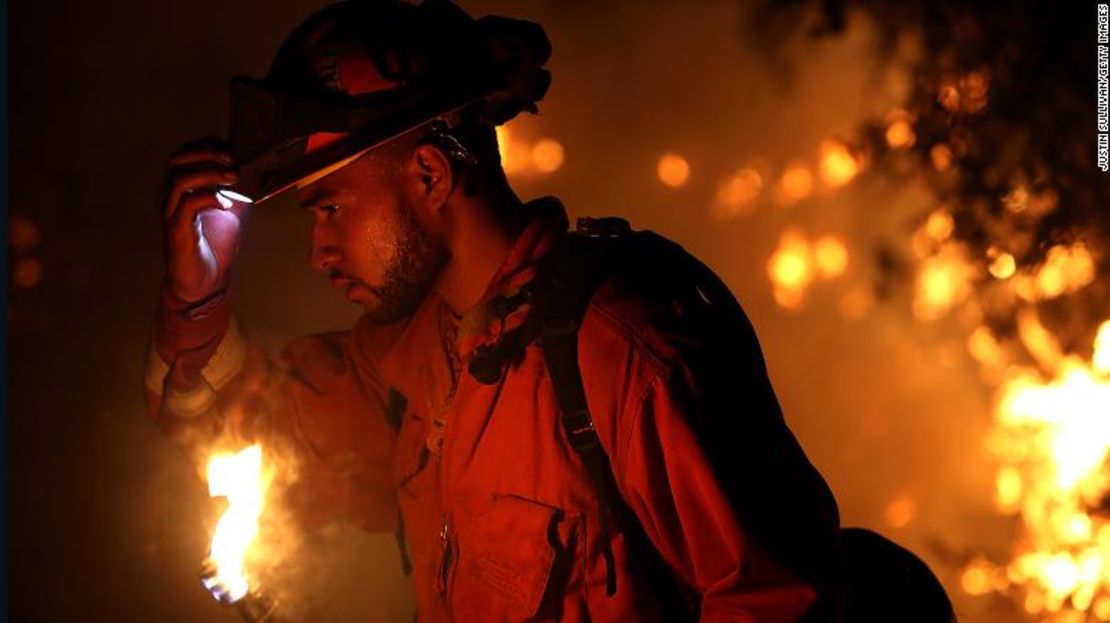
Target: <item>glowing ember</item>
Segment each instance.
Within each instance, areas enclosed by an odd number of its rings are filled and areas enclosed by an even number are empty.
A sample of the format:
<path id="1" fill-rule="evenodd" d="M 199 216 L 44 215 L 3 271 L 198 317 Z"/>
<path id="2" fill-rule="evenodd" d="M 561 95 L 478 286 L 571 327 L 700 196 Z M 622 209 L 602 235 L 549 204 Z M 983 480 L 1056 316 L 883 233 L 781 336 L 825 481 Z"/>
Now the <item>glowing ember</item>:
<path id="1" fill-rule="evenodd" d="M 893 149 L 898 150 L 907 149 L 915 143 L 916 139 L 916 135 L 913 129 L 912 120 L 905 111 L 897 110 L 887 116 L 888 123 L 885 135 L 886 142 Z"/>
<path id="2" fill-rule="evenodd" d="M 946 144 L 939 144 L 933 146 L 930 150 L 930 159 L 933 166 L 936 171 L 941 172 L 947 171 L 951 167 L 953 160 L 953 155 L 951 150 Z"/>
<path id="3" fill-rule="evenodd" d="M 989 267 L 989 272 L 998 279 L 1007 279 L 1013 276 L 1016 270 L 1016 262 L 1014 257 L 1011 253 L 1002 252 L 992 248 L 989 255 L 992 259 L 991 263 Z"/>
<path id="4" fill-rule="evenodd" d="M 787 204 L 795 202 L 805 198 L 811 193 L 814 184 L 813 175 L 805 165 L 800 163 L 795 163 L 788 166 L 781 176 L 778 187 L 778 198 L 780 202 Z"/>
<path id="5" fill-rule="evenodd" d="M 894 528 L 902 528 L 908 525 L 913 519 L 917 509 L 917 505 L 913 499 L 907 496 L 903 496 L 896 499 L 889 504 L 886 509 L 884 515 L 887 524 Z"/>
<path id="6" fill-rule="evenodd" d="M 847 184 L 859 173 L 859 165 L 846 146 L 841 142 L 829 140 L 821 144 L 820 175 L 824 183 L 832 187 L 839 187 Z"/>
<path id="7" fill-rule="evenodd" d="M 750 168 L 743 168 L 734 174 L 724 177 L 719 183 L 712 212 L 717 217 L 723 220 L 743 214 L 749 210 L 753 201 L 757 198 L 762 187 L 762 177 L 754 170 Z"/>
<path id="8" fill-rule="evenodd" d="M 210 458 L 207 471 L 209 492 L 212 497 L 226 497 L 229 506 L 219 520 L 212 539 L 209 558 L 216 568 L 216 574 L 203 580 L 207 589 L 222 602 L 231 603 L 242 599 L 248 592 L 249 582 L 244 566 L 246 555 L 257 534 L 267 484 L 262 471 L 262 449 L 257 443 L 234 454 L 217 454 Z"/>
<path id="9" fill-rule="evenodd" d="M 971 72 L 964 77 L 961 81 L 961 87 L 963 108 L 966 112 L 973 113 L 978 113 L 983 112 L 987 105 L 988 99 L 989 83 L 986 76 L 982 73 L 978 72 Z"/>
<path id="10" fill-rule="evenodd" d="M 782 233 L 778 247 L 769 259 L 767 269 L 773 285 L 775 299 L 783 308 L 796 309 L 803 303 L 806 290 L 813 278 L 813 272 L 810 265 L 810 254 L 809 245 L 804 235 L 799 231 L 791 229 Z"/>
<path id="11" fill-rule="evenodd" d="M 688 181 L 690 174 L 690 167 L 686 159 L 680 155 L 675 153 L 666 153 L 660 159 L 657 164 L 657 175 L 661 182 L 668 187 L 675 188 L 682 186 Z"/>
<path id="12" fill-rule="evenodd" d="M 949 82 L 942 85 L 939 90 L 937 99 L 940 104 L 946 109 L 954 112 L 960 108 L 960 92 L 955 84 Z"/>
<path id="13" fill-rule="evenodd" d="M 1095 264 L 1091 253 L 1083 243 L 1076 243 L 1069 246 L 1057 245 L 1049 249 L 1044 263 L 1037 272 L 1035 277 L 1037 290 L 1041 297 L 1047 299 L 1055 298 L 1063 294 L 1075 291 L 1091 283 L 1095 276 Z"/>
<path id="14" fill-rule="evenodd" d="M 1022 186 L 1018 186 L 1005 195 L 1001 200 L 1003 205 L 1012 212 L 1018 213 L 1026 210 L 1029 206 L 1029 195 L 1027 190 Z"/>
<path id="15" fill-rule="evenodd" d="M 819 238 L 815 243 L 808 240 L 803 232 L 795 228 L 788 228 L 781 235 L 779 245 L 768 260 L 767 269 L 776 302 L 783 308 L 795 310 L 802 306 L 808 289 L 816 279 L 834 279 L 842 275 L 846 269 L 849 261 L 848 251 L 840 238 L 830 235 Z M 859 316 L 866 312 L 868 301 L 854 301 L 846 304 L 854 309 L 847 310 L 846 315 Z"/>
<path id="16" fill-rule="evenodd" d="M 548 138 L 537 141 L 532 148 L 532 159 L 535 163 L 535 167 L 542 173 L 551 173 L 558 170 L 563 165 L 565 158 L 565 152 L 563 147 L 558 141 Z"/>
<path id="17" fill-rule="evenodd" d="M 974 267 L 968 261 L 963 247 L 955 244 L 945 244 L 936 254 L 924 259 L 920 267 L 915 286 L 913 305 L 913 312 L 919 319 L 928 320 L 936 319 L 947 313 L 951 308 L 967 299 L 972 290 L 972 285 L 976 272 Z"/>
<path id="18" fill-rule="evenodd" d="M 966 593 L 973 595 L 981 595 L 989 593 L 993 590 L 995 585 L 994 578 L 998 572 L 987 562 L 982 560 L 976 560 L 967 567 L 961 577 L 961 586 Z"/>
<path id="19" fill-rule="evenodd" d="M 932 239 L 939 242 L 946 240 L 952 235 L 954 228 L 954 223 L 952 215 L 948 212 L 943 210 L 939 210 L 930 214 L 925 225 L 925 231 Z"/>
<path id="20" fill-rule="evenodd" d="M 825 236 L 818 240 L 814 249 L 814 260 L 819 274 L 822 278 L 829 279 L 837 277 L 844 273 L 848 263 L 848 252 L 843 242 L 835 236 Z"/>

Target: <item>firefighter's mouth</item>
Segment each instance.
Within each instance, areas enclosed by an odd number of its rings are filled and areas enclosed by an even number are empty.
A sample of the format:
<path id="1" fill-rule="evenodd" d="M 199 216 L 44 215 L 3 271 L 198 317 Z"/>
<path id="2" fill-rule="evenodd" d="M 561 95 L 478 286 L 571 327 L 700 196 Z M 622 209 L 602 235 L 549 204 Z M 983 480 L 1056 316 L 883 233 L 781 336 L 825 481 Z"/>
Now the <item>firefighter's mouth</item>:
<path id="1" fill-rule="evenodd" d="M 359 283 L 357 279 L 346 274 L 336 271 L 332 271 L 329 275 L 329 279 L 332 284 L 338 287 L 346 288 L 354 284 Z"/>
<path id="2" fill-rule="evenodd" d="M 343 290 L 345 296 L 348 300 L 355 301 L 363 296 L 368 292 L 374 295 L 374 290 L 368 286 L 358 278 L 339 272 L 334 271 L 329 275 L 329 279 L 332 285 Z"/>

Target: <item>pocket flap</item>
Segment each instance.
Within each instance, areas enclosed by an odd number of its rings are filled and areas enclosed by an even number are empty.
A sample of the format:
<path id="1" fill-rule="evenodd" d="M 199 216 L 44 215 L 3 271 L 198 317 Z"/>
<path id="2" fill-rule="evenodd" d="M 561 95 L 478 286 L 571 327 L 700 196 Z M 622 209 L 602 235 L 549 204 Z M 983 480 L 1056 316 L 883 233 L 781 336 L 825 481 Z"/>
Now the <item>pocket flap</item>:
<path id="1" fill-rule="evenodd" d="M 473 517 L 466 535 L 462 535 L 468 542 L 460 542 L 460 563 L 462 574 L 472 576 L 494 591 L 500 599 L 510 603 L 530 618 L 539 612 L 555 566 L 556 558 L 562 547 L 559 541 L 558 524 L 564 517 L 561 509 L 513 495 L 495 494 L 488 510 Z"/>

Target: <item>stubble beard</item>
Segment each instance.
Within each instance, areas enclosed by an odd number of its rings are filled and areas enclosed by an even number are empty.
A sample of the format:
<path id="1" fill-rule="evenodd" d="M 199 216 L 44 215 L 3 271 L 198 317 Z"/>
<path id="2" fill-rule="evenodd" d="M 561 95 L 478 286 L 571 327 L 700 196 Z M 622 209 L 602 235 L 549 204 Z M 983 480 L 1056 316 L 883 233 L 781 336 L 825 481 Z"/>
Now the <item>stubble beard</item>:
<path id="1" fill-rule="evenodd" d="M 398 253 L 395 260 L 385 271 L 383 285 L 370 288 L 379 300 L 379 304 L 365 313 L 375 324 L 389 324 L 411 316 L 428 296 L 450 257 L 445 246 L 429 234 L 417 218 L 415 212 L 407 202 L 403 202 L 399 207 Z"/>

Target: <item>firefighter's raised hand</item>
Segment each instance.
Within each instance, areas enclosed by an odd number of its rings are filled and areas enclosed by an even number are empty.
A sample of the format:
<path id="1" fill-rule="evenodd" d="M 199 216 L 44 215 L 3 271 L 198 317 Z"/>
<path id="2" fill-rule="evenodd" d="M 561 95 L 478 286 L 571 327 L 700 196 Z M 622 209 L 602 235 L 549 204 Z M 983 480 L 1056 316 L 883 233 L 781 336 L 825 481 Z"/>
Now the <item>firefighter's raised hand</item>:
<path id="1" fill-rule="evenodd" d="M 216 194 L 219 188 L 234 185 L 238 179 L 232 158 L 225 143 L 216 138 L 205 138 L 185 144 L 168 161 L 163 209 L 167 277 L 174 294 L 188 302 L 201 301 L 227 285 L 229 270 L 238 251 L 242 223 L 250 204 L 230 200 Z"/>

